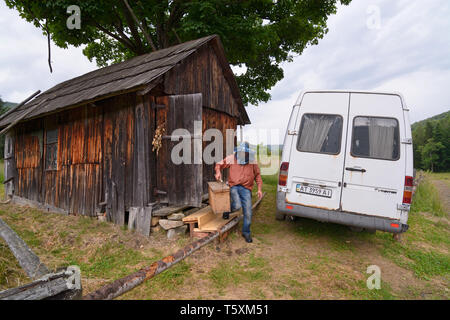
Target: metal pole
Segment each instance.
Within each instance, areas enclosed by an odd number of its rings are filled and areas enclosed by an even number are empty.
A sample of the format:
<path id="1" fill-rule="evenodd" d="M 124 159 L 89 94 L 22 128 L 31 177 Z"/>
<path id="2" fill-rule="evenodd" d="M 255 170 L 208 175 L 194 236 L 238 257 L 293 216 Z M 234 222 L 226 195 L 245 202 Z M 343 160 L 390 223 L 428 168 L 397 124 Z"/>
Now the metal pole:
<path id="1" fill-rule="evenodd" d="M 226 232 L 238 224 L 242 217 L 236 217 L 218 231 L 196 241 L 181 249 L 174 254 L 164 258 L 138 271 L 104 286 L 101 288 L 83 297 L 83 300 L 111 300 L 131 290 L 141 284 L 145 281 L 150 279 L 174 265 L 189 256 L 193 253 L 214 240 L 221 234 Z M 260 203 L 266 194 L 265 192 L 262 198 L 257 201 L 251 209 L 255 209 Z"/>

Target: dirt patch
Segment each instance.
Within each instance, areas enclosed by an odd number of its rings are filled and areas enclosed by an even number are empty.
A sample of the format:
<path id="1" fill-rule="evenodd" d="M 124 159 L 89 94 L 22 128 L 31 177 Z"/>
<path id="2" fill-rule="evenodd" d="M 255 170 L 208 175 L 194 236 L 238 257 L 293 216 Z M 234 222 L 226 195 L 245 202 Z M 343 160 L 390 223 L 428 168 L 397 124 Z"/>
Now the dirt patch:
<path id="1" fill-rule="evenodd" d="M 450 212 L 450 189 L 449 185 L 445 181 L 439 180 L 432 180 L 432 182 L 435 186 L 437 189 L 439 193 L 439 197 L 444 207 L 447 214 Z"/>

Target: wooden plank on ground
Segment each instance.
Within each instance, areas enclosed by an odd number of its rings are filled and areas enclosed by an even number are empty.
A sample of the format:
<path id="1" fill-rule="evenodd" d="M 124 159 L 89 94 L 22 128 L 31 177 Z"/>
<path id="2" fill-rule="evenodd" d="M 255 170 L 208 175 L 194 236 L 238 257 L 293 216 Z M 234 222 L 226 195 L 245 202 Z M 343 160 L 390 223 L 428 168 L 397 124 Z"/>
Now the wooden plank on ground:
<path id="1" fill-rule="evenodd" d="M 82 293 L 81 282 L 81 277 L 79 267 L 71 266 L 66 269 L 57 273 L 48 274 L 41 278 L 33 282 L 17 288 L 8 289 L 4 291 L 0 291 L 0 300 L 41 300 L 45 299 L 50 300 L 72 300 L 81 298 Z"/>
<path id="2" fill-rule="evenodd" d="M 137 217 L 139 210 L 139 208 L 137 207 L 130 207 L 129 211 L 128 228 L 129 230 L 133 230 L 136 229 L 136 225 Z"/>
<path id="3" fill-rule="evenodd" d="M 183 218 L 183 222 L 191 222 L 198 221 L 198 218 L 203 216 L 204 215 L 208 214 L 213 211 L 212 210 L 210 206 L 207 206 L 207 207 L 200 209 L 194 213 Z"/>
<path id="4" fill-rule="evenodd" d="M 151 207 L 139 208 L 139 210 L 137 216 L 136 226 L 136 230 L 142 235 L 145 236 L 149 236 L 150 234 L 151 223 L 152 213 L 152 207 L 150 206 Z"/>
<path id="5" fill-rule="evenodd" d="M 18 261 L 20 265 L 31 279 L 38 278 L 50 273 L 46 266 L 42 263 L 39 258 L 27 245 L 1 218 L 0 220 L 0 236 L 4 239 L 11 251 L 14 255 Z"/>
<path id="6" fill-rule="evenodd" d="M 222 216 L 221 215 L 215 216 L 215 218 L 200 226 L 200 223 L 198 228 L 200 232 L 213 232 L 218 231 L 224 226 L 229 223 L 232 219 L 240 215 L 242 211 L 241 210 L 235 213 L 231 214 L 230 213 L 230 218 L 226 220 L 222 218 Z"/>
<path id="7" fill-rule="evenodd" d="M 211 221 L 216 219 L 217 217 L 212 210 L 212 208 L 210 207 L 206 207 L 209 208 L 209 212 L 206 213 L 206 214 L 199 216 L 197 220 L 198 224 L 198 227 L 201 228 L 205 225 Z"/>
<path id="8" fill-rule="evenodd" d="M 182 205 L 184 206 L 174 206 L 164 207 L 156 210 L 151 214 L 155 217 L 165 217 L 177 212 L 184 210 L 191 207 L 192 206 L 186 205 Z"/>

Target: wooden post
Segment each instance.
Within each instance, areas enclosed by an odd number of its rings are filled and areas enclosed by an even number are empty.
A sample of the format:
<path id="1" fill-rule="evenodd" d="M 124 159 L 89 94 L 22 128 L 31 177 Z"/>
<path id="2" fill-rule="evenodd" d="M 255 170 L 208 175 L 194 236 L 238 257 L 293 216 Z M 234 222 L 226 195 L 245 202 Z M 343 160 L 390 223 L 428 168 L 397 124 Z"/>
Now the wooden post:
<path id="1" fill-rule="evenodd" d="M 139 209 L 140 208 L 134 207 L 130 207 L 129 210 L 128 224 L 128 228 L 129 230 L 133 230 L 136 229 L 136 222 Z"/>
<path id="2" fill-rule="evenodd" d="M 0 292 L 0 300 L 72 300 L 81 298 L 82 293 L 80 269 L 74 265 L 64 270 L 57 273 L 48 274 L 41 278 L 33 282 L 20 287 L 6 290 Z"/>
<path id="3" fill-rule="evenodd" d="M 150 235 L 151 225 L 152 212 L 152 208 L 151 206 L 149 207 L 142 207 L 138 208 L 136 223 L 136 228 L 137 232 L 144 236 L 148 236 Z"/>
<path id="4" fill-rule="evenodd" d="M 16 176 L 16 167 L 14 153 L 14 137 L 11 133 L 7 133 L 5 139 L 4 155 L 5 155 L 4 169 L 5 185 L 5 196 L 11 198 L 14 193 L 14 187 Z"/>
<path id="5" fill-rule="evenodd" d="M 0 218 L 0 235 L 5 241 L 12 252 L 18 261 L 20 265 L 31 279 L 41 277 L 49 273 L 49 271 L 45 265 L 41 263 L 40 259 L 14 231 Z"/>

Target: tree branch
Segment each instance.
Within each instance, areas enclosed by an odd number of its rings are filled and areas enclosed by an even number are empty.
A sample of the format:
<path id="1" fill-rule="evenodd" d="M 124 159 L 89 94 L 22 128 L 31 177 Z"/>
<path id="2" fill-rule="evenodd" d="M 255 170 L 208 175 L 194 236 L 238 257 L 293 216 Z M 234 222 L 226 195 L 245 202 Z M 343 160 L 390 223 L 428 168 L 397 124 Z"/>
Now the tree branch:
<path id="1" fill-rule="evenodd" d="M 53 73 L 53 71 L 51 61 L 51 38 L 48 26 L 48 23 L 46 19 L 45 27 L 47 35 L 48 43 L 48 63 L 50 70 L 51 73 Z"/>
<path id="2" fill-rule="evenodd" d="M 118 36 L 112 32 L 107 29 L 96 22 L 95 23 L 96 27 L 100 30 L 106 34 L 110 36 L 116 40 L 120 42 L 126 47 L 137 54 L 139 54 L 138 49 L 131 41 L 124 33 L 124 38 Z"/>
<path id="3" fill-rule="evenodd" d="M 136 45 L 139 49 L 140 53 L 145 53 L 146 51 L 144 45 L 141 40 L 141 39 L 136 23 L 133 18 L 124 2 L 121 2 L 121 9 L 124 15 L 127 24 L 130 29 L 132 37 L 135 39 Z"/>
<path id="4" fill-rule="evenodd" d="M 142 25 L 140 23 L 138 19 L 134 13 L 131 7 L 128 3 L 127 0 L 123 0 L 123 2 L 128 10 L 128 11 L 126 15 L 127 17 L 130 13 L 136 24 L 137 24 L 144 34 L 145 37 L 150 46 L 152 47 L 153 51 L 155 51 L 157 50 L 150 36 L 146 31 Z"/>

